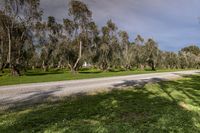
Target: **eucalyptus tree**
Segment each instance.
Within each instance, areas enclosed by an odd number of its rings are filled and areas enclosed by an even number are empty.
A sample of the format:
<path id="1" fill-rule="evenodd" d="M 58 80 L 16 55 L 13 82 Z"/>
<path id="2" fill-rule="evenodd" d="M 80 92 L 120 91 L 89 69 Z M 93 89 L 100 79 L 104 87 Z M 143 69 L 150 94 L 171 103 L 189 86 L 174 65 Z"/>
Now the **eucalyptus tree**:
<path id="1" fill-rule="evenodd" d="M 87 39 L 88 35 L 87 32 L 88 28 L 88 24 L 92 21 L 92 12 L 91 12 L 86 4 L 80 1 L 76 0 L 71 0 L 69 3 L 69 16 L 71 19 L 73 23 L 74 27 L 73 27 L 74 32 L 73 39 L 71 43 L 71 45 L 77 45 L 72 47 L 75 47 L 75 51 L 78 51 L 75 61 L 69 62 L 68 66 L 70 67 L 72 71 L 76 71 L 80 64 L 79 64 L 82 59 L 83 55 L 88 53 L 85 53 L 84 48 L 87 47 L 88 44 Z"/>
<path id="2" fill-rule="evenodd" d="M 6 42 L 7 44 L 6 40 L 7 42 L 6 37 L 6 35 L 5 35 L 2 27 L 0 25 L 0 72 L 4 73 L 2 72 L 5 72 L 3 70 L 6 64 L 6 58 L 7 54 L 6 56 L 7 51 L 7 47 Z"/>
<path id="3" fill-rule="evenodd" d="M 198 64 L 199 64 L 198 60 L 198 56 L 194 55 L 196 54 L 191 53 L 187 53 L 188 64 L 188 68 L 198 68 Z"/>
<path id="4" fill-rule="evenodd" d="M 143 37 L 141 35 L 137 35 L 135 39 L 135 43 L 138 45 L 144 45 L 144 41 L 145 41 Z"/>
<path id="5" fill-rule="evenodd" d="M 31 62 L 32 68 L 39 67 L 44 69 L 45 71 L 44 64 L 44 57 L 40 55 L 42 55 L 43 50 L 47 44 L 48 42 L 48 36 L 46 28 L 47 26 L 46 27 L 46 22 L 38 21 L 38 22 L 34 24 L 34 34 L 35 32 L 34 37 L 35 42 L 34 45 L 35 49 L 35 53 L 33 57 L 32 58 Z"/>
<path id="6" fill-rule="evenodd" d="M 84 54 L 83 59 L 85 63 L 89 63 L 91 65 L 95 65 L 95 57 L 97 53 L 99 42 L 100 44 L 100 38 L 99 34 L 100 34 L 98 27 L 95 22 L 92 22 L 88 24 L 87 35 L 87 41 L 88 45 L 86 46 L 84 50 L 87 54 Z"/>
<path id="7" fill-rule="evenodd" d="M 186 52 L 182 52 L 180 51 L 178 55 L 179 57 L 179 64 L 182 70 L 183 69 L 184 69 L 188 68 L 189 64 L 187 56 L 187 53 Z"/>
<path id="8" fill-rule="evenodd" d="M 42 12 L 39 8 L 40 2 L 39 0 L 3 0 L 2 3 L 1 8 L 3 13 L 3 17 L 1 17 L 1 25 L 3 28 L 5 33 L 6 33 L 8 40 L 8 48 L 7 63 L 11 68 L 12 66 L 12 71 L 13 75 L 19 75 L 19 70 L 17 67 L 17 65 L 21 64 L 23 59 L 24 58 L 20 58 L 23 57 L 25 45 L 30 44 L 29 42 L 30 42 L 32 38 L 30 33 L 34 22 L 41 18 Z"/>
<path id="9" fill-rule="evenodd" d="M 122 50 L 123 58 L 122 57 L 124 68 L 129 69 L 130 69 L 131 65 L 130 67 L 131 63 L 131 59 L 133 58 L 132 54 L 134 54 L 134 51 L 132 51 L 129 40 L 129 36 L 127 32 L 125 31 L 120 31 L 119 34 L 121 42 L 120 42 Z"/>
<path id="10" fill-rule="evenodd" d="M 62 35 L 63 27 L 61 24 L 57 23 L 55 17 L 51 16 L 49 16 L 47 22 L 37 22 L 35 25 L 35 37 L 37 41 L 38 42 L 34 45 L 39 49 L 36 53 L 40 55 L 40 63 L 37 63 L 42 67 L 44 71 L 48 71 L 49 66 L 50 67 L 54 67 L 58 66 L 60 59 L 61 58 L 59 54 L 61 46 L 60 45 L 63 40 L 62 39 Z M 38 56 L 34 56 L 35 59 Z"/>
<path id="11" fill-rule="evenodd" d="M 117 29 L 118 29 L 115 23 L 112 22 L 112 20 L 108 20 L 107 24 L 104 26 L 103 26 L 101 30 L 102 34 L 101 34 L 99 43 L 97 47 L 97 52 L 95 60 L 96 59 L 98 63 L 98 65 L 103 71 L 108 70 L 111 68 L 115 68 L 120 66 L 121 64 L 121 48 L 119 44 L 117 33 Z"/>
<path id="12" fill-rule="evenodd" d="M 108 44 L 110 48 L 110 53 L 109 57 L 110 55 L 112 59 L 110 61 L 110 67 L 115 68 L 118 66 L 119 66 L 123 63 L 120 62 L 122 62 L 121 57 L 122 59 L 122 50 L 119 42 L 118 29 L 117 25 L 111 20 L 108 20 L 107 23 L 107 25 L 106 25 L 108 29 Z"/>
<path id="13" fill-rule="evenodd" d="M 62 60 L 66 62 L 67 62 L 67 66 L 72 70 L 70 71 L 74 71 L 72 66 L 78 57 L 77 52 L 79 52 L 74 50 L 78 47 L 73 46 L 72 44 L 76 37 L 75 34 L 75 22 L 74 24 L 73 20 L 67 19 L 63 19 L 63 26 L 65 39 L 64 39 L 62 44 L 60 46 L 62 47 L 60 51 L 60 60 Z"/>
<path id="14" fill-rule="evenodd" d="M 75 26 L 76 26 L 74 22 L 72 21 L 74 20 L 67 19 L 63 19 L 63 26 L 67 39 L 75 39 L 72 37 L 75 37 Z"/>
<path id="15" fill-rule="evenodd" d="M 139 35 L 137 35 L 136 39 L 135 37 L 134 47 L 134 51 L 135 59 L 134 57 L 136 64 L 137 68 L 140 69 L 144 69 L 146 62 L 146 58 L 145 60 L 146 52 L 145 54 L 146 50 L 145 52 L 144 41 L 145 41 L 143 37 Z"/>
<path id="16" fill-rule="evenodd" d="M 197 56 L 200 55 L 200 48 L 198 46 L 194 45 L 190 45 L 190 46 L 185 47 L 181 49 L 181 52 L 191 53 Z"/>
<path id="17" fill-rule="evenodd" d="M 55 17 L 51 16 L 50 17 L 49 15 L 48 20 L 46 24 L 46 31 L 48 35 L 47 38 L 47 42 L 43 47 L 42 51 L 43 53 L 42 52 L 43 60 L 43 67 L 46 72 L 50 66 L 54 68 L 59 61 L 58 56 L 57 56 L 60 49 L 60 45 L 59 47 L 60 41 L 60 37 L 62 33 L 62 25 L 57 23 Z"/>
<path id="18" fill-rule="evenodd" d="M 111 58 L 110 54 L 111 50 L 109 44 L 110 37 L 109 32 L 109 30 L 107 26 L 103 26 L 105 27 L 102 27 L 102 32 L 101 30 L 102 34 L 101 39 L 99 45 L 97 45 L 97 50 L 96 59 L 97 63 L 100 68 L 100 69 L 105 70 L 107 70 L 110 65 L 110 62 L 112 58 Z"/>
<path id="19" fill-rule="evenodd" d="M 199 61 L 200 49 L 199 47 L 194 45 L 190 45 L 190 46 L 185 47 L 180 50 L 179 53 L 179 57 L 180 63 L 179 63 L 181 67 L 181 68 L 185 69 L 183 68 L 199 68 Z"/>
<path id="20" fill-rule="evenodd" d="M 5 44 L 8 39 L 8 47 L 5 48 L 8 48 L 7 53 L 7 58 L 6 56 L 7 60 L 7 63 L 10 63 L 11 57 L 11 31 L 9 30 L 13 29 L 9 27 L 13 27 L 11 24 L 12 19 L 7 15 L 4 13 L 6 12 L 1 10 L 0 13 L 0 20 L 1 36 L 1 43 L 2 47 L 4 42 Z M 4 38 L 7 38 L 7 40 L 2 39 Z M 3 52 L 2 50 L 1 52 Z"/>
<path id="21" fill-rule="evenodd" d="M 180 63 L 181 63 L 185 62 L 179 59 L 181 58 L 178 57 L 181 57 L 176 54 L 177 53 L 171 52 L 165 52 L 164 55 L 161 56 L 165 56 L 163 63 L 164 63 L 165 67 L 165 68 L 172 69 L 179 68 L 180 67 Z"/>
<path id="22" fill-rule="evenodd" d="M 156 63 L 158 55 L 159 50 L 158 52 L 158 46 L 156 42 L 152 39 L 148 39 L 148 40 L 145 44 L 145 48 L 146 60 L 151 67 L 151 68 L 154 72 L 156 69 Z"/>

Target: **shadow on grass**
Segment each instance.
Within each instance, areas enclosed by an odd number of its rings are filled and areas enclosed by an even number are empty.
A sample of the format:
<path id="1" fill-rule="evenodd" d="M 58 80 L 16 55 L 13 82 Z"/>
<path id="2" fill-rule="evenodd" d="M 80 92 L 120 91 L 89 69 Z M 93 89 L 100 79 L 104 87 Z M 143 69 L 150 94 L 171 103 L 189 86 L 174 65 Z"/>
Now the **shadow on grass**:
<path id="1" fill-rule="evenodd" d="M 10 114 L 0 116 L 0 121 L 2 121 L 0 125 L 0 131 L 3 132 L 75 132 L 82 132 L 93 133 L 97 132 L 108 133 L 113 132 L 117 133 L 126 132 L 176 132 L 184 133 L 193 132 L 200 132 L 198 125 L 200 124 L 199 115 L 179 105 L 179 101 L 184 100 L 175 95 L 174 96 L 172 91 L 176 91 L 192 100 L 195 104 L 200 102 L 198 100 L 199 96 L 200 76 L 190 76 L 188 80 L 168 81 L 158 83 L 158 88 L 153 87 L 153 88 L 148 87 L 147 81 L 137 88 L 131 87 L 136 85 L 129 82 L 124 81 L 130 89 L 122 90 L 114 90 L 111 92 L 94 95 L 73 97 L 67 98 L 64 100 L 54 103 L 48 103 L 40 105 L 36 105 L 33 107 L 25 108 L 8 113 Z"/>
<path id="2" fill-rule="evenodd" d="M 84 74 L 98 74 L 103 72 L 100 71 L 92 72 L 88 71 L 81 71 L 77 73 Z"/>
<path id="3" fill-rule="evenodd" d="M 38 76 L 51 75 L 58 74 L 62 74 L 65 72 L 61 71 L 54 71 L 44 72 L 40 71 L 42 72 L 26 72 L 25 75 L 28 76 Z"/>
<path id="4" fill-rule="evenodd" d="M 200 94 L 200 76 L 198 75 L 192 75 L 194 76 L 188 75 L 181 75 L 185 78 L 187 79 L 183 80 L 175 81 L 171 81 L 163 82 L 159 83 L 161 87 L 160 88 L 164 91 L 169 95 L 170 94 L 174 92 L 172 91 L 176 91 L 184 96 L 183 98 L 190 100 L 191 104 L 200 106 L 200 98 L 199 100 Z M 171 88 L 175 88 L 175 90 L 173 89 Z M 179 100 L 183 100 L 185 99 L 181 99 Z"/>

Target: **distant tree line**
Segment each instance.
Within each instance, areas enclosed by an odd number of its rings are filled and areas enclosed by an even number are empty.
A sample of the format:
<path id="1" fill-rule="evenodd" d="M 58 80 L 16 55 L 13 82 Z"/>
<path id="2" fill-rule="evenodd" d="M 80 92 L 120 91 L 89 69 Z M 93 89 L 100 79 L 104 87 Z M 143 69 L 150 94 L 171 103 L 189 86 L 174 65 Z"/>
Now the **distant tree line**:
<path id="1" fill-rule="evenodd" d="M 77 71 L 84 66 L 82 65 L 88 63 L 92 67 L 100 69 L 103 71 L 108 71 L 112 69 L 118 69 L 129 70 L 134 68 L 140 69 L 151 68 L 152 70 L 161 69 L 173 69 L 200 68 L 200 47 L 193 45 L 182 49 L 177 53 L 164 51 L 160 50 L 156 41 L 151 38 L 146 40 L 142 36 L 137 35 L 134 42 L 130 42 L 128 32 L 119 30 L 116 24 L 112 20 L 108 20 L 106 25 L 101 28 L 100 29 L 92 19 L 92 12 L 85 3 L 77 0 L 72 0 L 69 2 L 68 17 L 63 19 L 62 23 L 57 22 L 53 16 L 49 16 L 47 21 L 42 20 L 43 12 L 40 7 L 40 0 L 1 0 L 0 5 L 0 69 L 2 73 L 5 68 L 10 68 L 13 75 L 19 75 L 28 69 L 41 68 L 46 72 L 50 68 L 65 68 L 69 69 L 73 72 Z"/>

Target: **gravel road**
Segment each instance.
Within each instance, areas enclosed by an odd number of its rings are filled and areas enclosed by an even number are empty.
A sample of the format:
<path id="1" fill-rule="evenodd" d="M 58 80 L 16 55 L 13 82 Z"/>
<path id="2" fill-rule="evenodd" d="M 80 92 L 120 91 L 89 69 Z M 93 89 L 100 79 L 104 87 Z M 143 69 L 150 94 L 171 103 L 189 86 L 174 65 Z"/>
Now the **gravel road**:
<path id="1" fill-rule="evenodd" d="M 6 110 L 6 109 L 32 103 L 35 103 L 50 99 L 56 98 L 60 98 L 66 96 L 82 94 L 85 94 L 91 92 L 101 91 L 107 89 L 107 90 L 115 88 L 127 87 L 132 86 L 141 85 L 145 83 L 152 82 L 158 82 L 164 80 L 168 80 L 174 78 L 179 78 L 183 76 L 181 75 L 195 74 L 200 73 L 200 71 L 194 70 L 190 71 L 168 72 L 163 73 L 143 74 L 137 75 L 121 76 L 105 78 L 86 79 L 82 80 L 63 81 L 55 82 L 39 83 L 29 84 L 25 84 L 6 86 L 1 86 L 0 89 L 0 109 Z"/>

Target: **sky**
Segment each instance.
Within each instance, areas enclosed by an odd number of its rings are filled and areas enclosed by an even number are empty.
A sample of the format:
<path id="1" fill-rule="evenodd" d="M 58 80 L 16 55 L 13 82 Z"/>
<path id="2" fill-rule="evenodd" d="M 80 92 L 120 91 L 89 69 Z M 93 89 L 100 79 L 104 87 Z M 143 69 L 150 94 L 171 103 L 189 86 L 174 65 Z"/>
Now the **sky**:
<path id="1" fill-rule="evenodd" d="M 200 0 L 80 0 L 87 4 L 89 8 L 93 13 L 93 20 L 98 24 L 99 28 L 105 25 L 108 20 L 111 19 L 117 24 L 119 30 L 124 30 L 129 33 L 130 41 L 134 40 L 137 34 L 139 34 L 145 38 L 145 39 L 152 38 L 157 42 L 162 50 L 171 51 L 177 51 L 186 46 L 193 44 L 200 46 Z M 63 18 L 67 18 L 68 14 L 68 6 L 69 0 L 41 0 L 41 6 L 44 11 L 44 20 L 49 16 L 53 16 L 58 20 L 56 21 L 62 22 Z"/>

